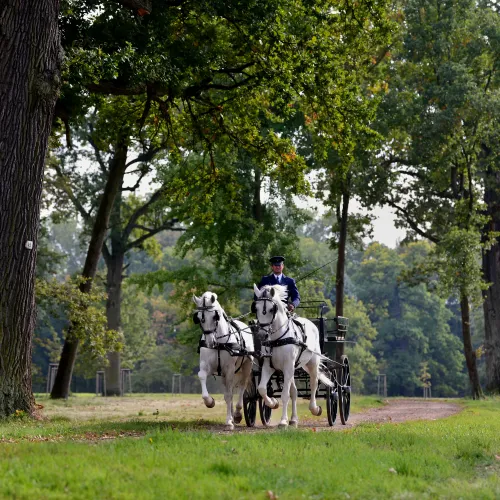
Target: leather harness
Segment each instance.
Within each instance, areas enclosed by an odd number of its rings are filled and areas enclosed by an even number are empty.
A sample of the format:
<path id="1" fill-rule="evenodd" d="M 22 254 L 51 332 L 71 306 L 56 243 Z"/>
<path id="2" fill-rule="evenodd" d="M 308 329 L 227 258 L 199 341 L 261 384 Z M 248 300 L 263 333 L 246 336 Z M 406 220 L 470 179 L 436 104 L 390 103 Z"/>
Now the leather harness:
<path id="1" fill-rule="evenodd" d="M 272 368 L 274 368 L 272 364 L 272 348 L 279 347 L 286 345 L 296 345 L 301 348 L 295 364 L 296 368 L 299 364 L 300 357 L 307 348 L 306 342 L 307 338 L 305 332 L 304 325 L 294 318 L 289 318 L 288 327 L 284 333 L 277 339 L 273 340 L 262 340 L 261 345 L 269 348 L 271 353 L 265 357 L 270 357 L 270 363 Z M 264 302 L 263 314 L 266 314 L 266 306 L 268 301 L 273 303 L 273 316 L 270 322 L 266 323 L 259 323 L 260 327 L 270 326 L 274 321 L 277 311 L 277 307 L 275 303 L 271 298 L 264 297 L 256 300 Z M 299 339 L 295 331 L 294 330 L 295 335 L 292 337 L 282 338 L 290 331 L 290 321 L 292 321 L 301 329 L 303 340 Z M 267 335 L 269 338 L 269 332 L 263 328 Z"/>
<path id="2" fill-rule="evenodd" d="M 232 357 L 237 356 L 242 358 L 240 365 L 235 371 L 236 374 L 240 370 L 244 360 L 243 358 L 252 354 L 246 350 L 246 345 L 241 330 L 236 323 L 228 318 L 224 311 L 222 311 L 225 320 L 227 321 L 229 329 L 229 333 L 223 336 L 216 338 L 216 340 L 225 337 L 229 337 L 234 333 L 240 342 L 234 343 L 225 342 L 227 343 L 215 342 L 215 346 L 208 346 L 206 341 L 203 336 L 213 334 L 217 331 L 219 320 L 216 320 L 214 330 L 210 331 L 205 331 L 202 327 L 203 337 L 200 339 L 197 351 L 199 354 L 201 347 L 205 348 L 217 350 L 218 359 L 217 374 L 220 377 L 222 373 L 220 359 L 220 351 L 223 350 L 229 353 Z M 209 307 L 197 308 L 203 312 L 215 310 Z M 232 326 L 235 330 L 230 330 Z"/>

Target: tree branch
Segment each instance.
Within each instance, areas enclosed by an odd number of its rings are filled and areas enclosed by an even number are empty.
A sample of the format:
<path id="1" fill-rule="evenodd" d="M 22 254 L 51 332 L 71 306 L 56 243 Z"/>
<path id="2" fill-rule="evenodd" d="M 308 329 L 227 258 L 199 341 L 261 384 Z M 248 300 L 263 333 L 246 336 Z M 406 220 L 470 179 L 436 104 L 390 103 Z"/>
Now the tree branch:
<path id="1" fill-rule="evenodd" d="M 137 239 L 131 242 L 125 247 L 125 251 L 135 248 L 139 247 L 144 241 L 164 230 L 181 231 L 185 230 L 182 228 L 172 228 L 173 221 L 170 221 L 158 227 L 151 230 L 146 234 L 143 235 Z M 139 227 L 145 230 L 147 229 L 142 226 L 134 226 Z"/>
<path id="2" fill-rule="evenodd" d="M 127 241 L 131 233 L 135 226 L 138 219 L 142 216 L 146 214 L 152 204 L 159 200 L 166 190 L 166 186 L 164 186 L 155 192 L 147 202 L 136 210 L 131 216 L 128 222 L 123 231 L 124 240 Z"/>
<path id="3" fill-rule="evenodd" d="M 59 178 L 62 184 L 62 188 L 84 220 L 88 222 L 90 218 L 90 213 L 86 211 L 86 210 L 80 202 L 67 181 L 66 175 L 63 173 L 59 165 L 56 162 L 54 166 L 58 178 Z"/>
<path id="4" fill-rule="evenodd" d="M 440 239 L 436 237 L 425 231 L 418 226 L 417 222 L 412 219 L 408 211 L 398 205 L 390 200 L 386 200 L 386 203 L 390 206 L 394 208 L 399 212 L 403 214 L 405 220 L 408 224 L 416 233 L 425 238 L 435 243 L 439 243 Z"/>
<path id="5" fill-rule="evenodd" d="M 101 169 L 102 173 L 106 174 L 107 172 L 107 167 L 103 159 L 102 158 L 100 149 L 97 146 L 92 137 L 93 129 L 93 128 L 92 124 L 89 124 L 90 133 L 88 134 L 87 139 L 89 143 L 92 147 L 94 151 L 95 157 Z"/>
<path id="6" fill-rule="evenodd" d="M 111 255 L 106 243 L 105 241 L 102 246 L 102 255 L 105 262 L 107 266 L 110 264 Z"/>

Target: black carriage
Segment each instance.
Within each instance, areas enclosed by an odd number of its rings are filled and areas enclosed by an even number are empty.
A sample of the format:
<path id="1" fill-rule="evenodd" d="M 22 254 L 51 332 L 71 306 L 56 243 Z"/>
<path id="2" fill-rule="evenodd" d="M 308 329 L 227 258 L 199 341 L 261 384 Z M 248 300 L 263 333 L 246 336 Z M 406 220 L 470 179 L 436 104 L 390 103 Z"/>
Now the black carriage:
<path id="1" fill-rule="evenodd" d="M 309 318 L 319 329 L 321 353 L 329 359 L 323 363 L 325 373 L 333 383 L 333 387 L 328 387 L 320 382 L 318 388 L 316 396 L 326 400 L 328 422 L 330 426 L 334 425 L 338 412 L 342 424 L 345 425 L 349 417 L 350 407 L 351 382 L 348 357 L 344 354 L 338 356 L 339 347 L 344 345 L 348 328 L 348 318 L 342 317 L 329 318 L 323 317 L 328 307 L 324 301 L 301 302 L 298 308 L 306 312 L 311 310 L 318 311 L 317 317 Z M 257 390 L 260 379 L 263 358 L 257 325 L 254 321 L 251 325 L 254 333 L 255 356 L 258 363 L 253 371 L 251 380 L 244 396 L 244 415 L 247 426 L 254 427 L 258 408 L 262 425 L 268 426 L 271 419 L 272 409 L 265 405 Z M 309 376 L 303 369 L 299 368 L 295 371 L 295 380 L 299 397 L 309 399 L 311 395 L 309 381 Z M 270 397 L 281 397 L 283 382 L 283 373 L 276 371 L 268 382 L 267 393 Z M 300 317 L 302 312 L 297 311 Z"/>

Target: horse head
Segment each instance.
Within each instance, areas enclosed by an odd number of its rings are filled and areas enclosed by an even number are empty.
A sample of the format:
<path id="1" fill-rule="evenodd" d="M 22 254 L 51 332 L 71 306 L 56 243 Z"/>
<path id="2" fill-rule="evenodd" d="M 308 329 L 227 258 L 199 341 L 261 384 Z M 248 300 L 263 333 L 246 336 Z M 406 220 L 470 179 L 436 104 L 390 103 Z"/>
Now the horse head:
<path id="1" fill-rule="evenodd" d="M 284 300 L 286 300 L 287 294 L 287 290 L 285 286 L 279 285 L 265 285 L 260 291 L 254 283 L 254 289 L 256 300 L 252 305 L 252 311 L 256 314 L 258 322 L 260 326 L 269 326 L 278 318 L 283 315 L 286 316 Z"/>
<path id="2" fill-rule="evenodd" d="M 200 298 L 193 294 L 193 302 L 197 305 L 197 310 L 193 315 L 193 322 L 200 325 L 205 334 L 213 333 L 217 330 L 219 322 L 223 314 L 223 310 L 217 300 L 217 296 L 215 293 L 207 291 Z"/>

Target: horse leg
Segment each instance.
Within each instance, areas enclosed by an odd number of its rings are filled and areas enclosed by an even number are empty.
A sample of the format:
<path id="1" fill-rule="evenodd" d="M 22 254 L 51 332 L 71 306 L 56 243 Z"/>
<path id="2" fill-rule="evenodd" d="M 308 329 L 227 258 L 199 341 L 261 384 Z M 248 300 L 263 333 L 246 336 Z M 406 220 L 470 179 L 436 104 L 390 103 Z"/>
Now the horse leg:
<path id="1" fill-rule="evenodd" d="M 267 384 L 275 370 L 271 368 L 269 358 L 266 358 L 263 364 L 261 374 L 261 379 L 258 386 L 258 391 L 265 405 L 273 409 L 277 409 L 279 407 L 279 403 L 277 399 L 273 397 L 269 398 L 267 394 Z"/>
<path id="2" fill-rule="evenodd" d="M 298 422 L 297 403 L 297 389 L 296 384 L 294 379 L 292 379 L 290 387 L 290 392 L 292 403 L 292 415 L 289 424 L 292 426 L 296 427 L 298 426 Z"/>
<path id="3" fill-rule="evenodd" d="M 239 424 L 242 420 L 242 415 L 241 411 L 243 406 L 244 393 L 246 389 L 250 378 L 252 367 L 253 362 L 251 358 L 246 357 L 240 369 L 239 386 L 239 393 L 238 400 L 236 404 L 236 410 L 233 415 L 234 424 L 235 423 Z"/>
<path id="4" fill-rule="evenodd" d="M 281 398 L 283 407 L 281 419 L 279 423 L 280 428 L 288 427 L 288 415 L 287 411 L 288 407 L 288 403 L 290 399 L 291 385 L 293 380 L 294 374 L 294 368 L 293 363 L 291 366 L 287 366 L 283 371 L 284 382 L 283 383 Z"/>
<path id="5" fill-rule="evenodd" d="M 206 356 L 202 355 L 208 353 L 202 353 L 200 361 L 200 371 L 198 372 L 198 376 L 201 384 L 202 392 L 202 397 L 205 403 L 208 408 L 213 408 L 215 405 L 215 401 L 209 394 L 207 387 L 207 376 L 212 372 L 210 369 L 210 363 Z"/>
<path id="6" fill-rule="evenodd" d="M 227 408 L 226 417 L 226 430 L 234 430 L 233 419 L 233 398 L 234 376 L 234 364 L 228 364 L 224 367 L 226 368 L 225 373 L 223 377 L 224 391 L 224 399 L 226 403 Z"/>
<path id="7" fill-rule="evenodd" d="M 310 386 L 311 396 L 309 405 L 309 409 L 313 415 L 318 416 L 322 415 L 322 408 L 316 404 L 316 393 L 318 386 L 319 358 L 314 354 L 310 360 L 305 366 L 306 371 L 309 373 L 310 381 Z"/>

